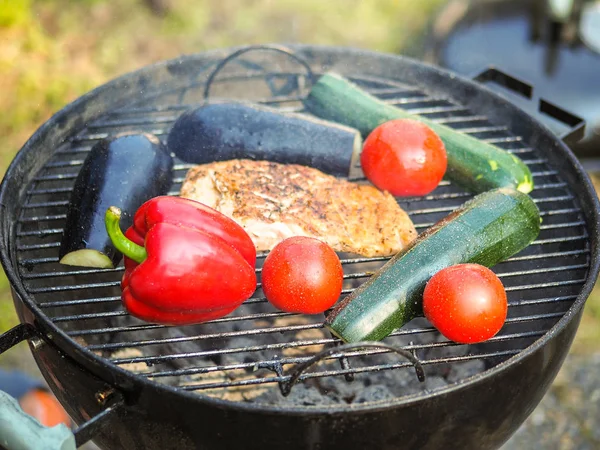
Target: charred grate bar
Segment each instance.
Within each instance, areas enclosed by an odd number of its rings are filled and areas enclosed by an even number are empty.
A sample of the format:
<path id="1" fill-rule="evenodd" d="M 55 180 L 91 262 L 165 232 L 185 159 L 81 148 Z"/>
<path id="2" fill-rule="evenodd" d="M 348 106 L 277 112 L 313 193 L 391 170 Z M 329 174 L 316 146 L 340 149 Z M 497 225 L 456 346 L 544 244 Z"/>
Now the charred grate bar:
<path id="1" fill-rule="evenodd" d="M 16 245 L 20 274 L 28 292 L 55 323 L 87 350 L 99 354 L 109 362 L 148 378 L 185 389 L 227 398 L 245 387 L 258 389 L 257 395 L 242 391 L 243 401 L 276 401 L 261 386 L 284 383 L 290 379 L 283 369 L 307 361 L 320 349 L 339 345 L 340 341 L 324 331 L 321 317 L 308 317 L 276 311 L 266 301 L 259 286 L 255 295 L 232 315 L 200 325 L 174 328 L 144 323 L 129 316 L 120 306 L 119 287 L 122 267 L 113 270 L 71 269 L 58 264 L 57 254 L 72 185 L 87 154 L 96 141 L 123 131 L 138 130 L 154 133 L 164 140 L 170 127 L 182 112 L 203 102 L 197 94 L 191 102 L 188 96 L 203 92 L 204 84 L 195 82 L 184 89 L 175 90 L 120 108 L 100 118 L 55 150 L 54 155 L 26 188 L 27 199 L 16 227 Z M 509 318 L 501 333 L 484 344 L 474 346 L 458 345 L 445 340 L 423 319 L 396 331 L 385 341 L 414 353 L 430 377 L 446 376 L 461 367 L 471 367 L 452 378 L 454 382 L 484 370 L 520 352 L 546 333 L 564 314 L 576 298 L 589 268 L 590 250 L 582 211 L 567 183 L 539 150 L 531 147 L 505 125 L 492 123 L 483 115 L 417 88 L 381 78 L 353 77 L 353 80 L 386 102 L 425 116 L 519 155 L 532 169 L 536 188 L 531 194 L 541 211 L 543 221 L 539 237 L 529 248 L 494 268 L 505 284 L 509 299 Z M 318 379 L 322 390 L 328 388 L 330 379 L 359 376 L 386 381 L 389 373 L 406 374 L 415 379 L 411 363 L 386 350 L 366 349 L 337 352 L 327 356 L 311 371 L 300 375 L 299 380 L 309 384 Z M 445 180 L 434 193 L 421 198 L 399 199 L 399 203 L 409 213 L 420 233 L 472 196 Z M 342 257 L 344 272 L 344 294 L 350 293 L 390 258 Z M 303 93 L 251 98 L 256 102 L 279 107 L 285 111 L 300 112 Z M 260 80 L 265 74 L 234 73 L 215 80 L 215 84 L 239 86 L 251 80 Z M 176 194 L 191 164 L 176 162 L 172 194 Z M 281 72 L 273 75 L 305 79 L 305 73 Z M 396 396 L 408 395 L 415 390 L 395 391 Z"/>

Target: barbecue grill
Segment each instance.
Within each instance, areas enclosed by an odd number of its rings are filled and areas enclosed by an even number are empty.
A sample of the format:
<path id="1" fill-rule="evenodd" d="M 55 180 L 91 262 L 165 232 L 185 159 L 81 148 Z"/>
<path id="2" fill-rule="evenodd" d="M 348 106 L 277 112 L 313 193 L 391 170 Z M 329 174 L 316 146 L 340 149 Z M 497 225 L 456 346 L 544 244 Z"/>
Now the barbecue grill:
<path id="1" fill-rule="evenodd" d="M 475 81 L 404 57 L 340 48 L 272 45 L 206 52 L 156 64 L 117 79 L 85 95 L 56 114 L 33 135 L 13 161 L 0 188 L 1 260 L 9 279 L 21 324 L 0 337 L 0 352 L 25 339 L 52 391 L 79 425 L 74 432 L 77 445 L 92 439 L 104 449 L 226 448 L 289 449 L 364 448 L 429 448 L 492 449 L 505 442 L 540 401 L 562 364 L 578 326 L 584 303 L 598 275 L 598 200 L 584 170 L 565 144 L 551 131 L 484 85 L 484 81 L 499 82 L 522 93 L 530 92 L 524 84 L 492 68 Z M 232 315 L 204 324 L 177 328 L 148 324 L 129 316 L 120 304 L 119 283 L 123 269 L 74 268 L 58 264 L 58 250 L 72 186 L 88 150 L 99 140 L 126 131 L 147 131 L 163 139 L 181 112 L 209 101 L 227 98 L 250 100 L 290 111 L 302 111 L 302 101 L 316 77 L 328 70 L 338 72 L 382 99 L 499 146 L 522 158 L 531 167 L 536 188 L 531 193 L 544 218 L 539 238 L 525 250 L 494 268 L 506 287 L 510 306 L 507 323 L 497 336 L 479 345 L 459 345 L 443 339 L 425 319 L 417 319 L 379 343 L 344 345 L 322 328 L 323 317 L 283 313 L 269 306 L 260 289 Z M 445 180 L 430 196 L 398 200 L 421 232 L 473 196 Z M 341 255 L 344 271 L 344 294 L 351 292 L 388 259 Z M 582 125 L 577 118 L 544 100 L 542 109 L 575 128 L 565 139 L 582 135 Z M 190 165 L 177 161 L 171 194 L 176 194 Z M 350 168 L 348 178 L 364 181 L 359 166 Z"/>

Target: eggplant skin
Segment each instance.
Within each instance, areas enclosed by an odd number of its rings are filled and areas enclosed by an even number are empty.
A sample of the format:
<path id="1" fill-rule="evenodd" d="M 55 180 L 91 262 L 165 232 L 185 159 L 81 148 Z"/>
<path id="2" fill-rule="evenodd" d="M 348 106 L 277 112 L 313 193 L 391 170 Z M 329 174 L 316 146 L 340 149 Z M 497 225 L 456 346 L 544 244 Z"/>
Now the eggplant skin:
<path id="1" fill-rule="evenodd" d="M 298 164 L 313 167 L 331 175 L 348 176 L 353 156 L 359 153 L 362 147 L 362 139 L 359 131 L 349 127 L 303 114 L 283 113 L 275 109 L 248 103 L 227 102 L 209 104 L 184 112 L 174 124 L 169 133 L 167 143 L 169 150 L 182 160 L 189 163 L 199 164 L 236 159 L 246 159 L 263 160 L 287 164 Z"/>
<path id="2" fill-rule="evenodd" d="M 107 234 L 104 221 L 106 210 L 111 206 L 118 206 L 122 211 L 121 225 L 124 230 L 131 226 L 135 212 L 146 201 L 154 197 L 167 194 L 171 186 L 173 178 L 172 170 L 173 160 L 169 152 L 156 136 L 144 133 L 124 134 L 103 140 L 94 145 L 85 160 L 75 182 L 68 207 L 67 215 L 59 252 L 60 263 L 69 265 L 110 268 L 116 267 L 122 259 L 122 254 L 116 250 Z"/>

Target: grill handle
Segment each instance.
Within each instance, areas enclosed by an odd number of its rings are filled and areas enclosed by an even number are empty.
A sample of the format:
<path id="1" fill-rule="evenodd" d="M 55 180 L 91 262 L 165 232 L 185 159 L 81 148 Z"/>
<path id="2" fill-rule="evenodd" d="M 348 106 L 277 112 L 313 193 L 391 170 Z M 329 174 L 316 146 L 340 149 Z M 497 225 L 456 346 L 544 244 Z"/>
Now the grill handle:
<path id="1" fill-rule="evenodd" d="M 306 77 L 311 84 L 314 80 L 314 75 L 308 62 L 297 54 L 293 50 L 281 45 L 271 44 L 266 44 L 262 45 L 252 45 L 243 47 L 233 52 L 218 62 L 208 77 L 204 90 L 204 98 L 206 101 L 209 97 L 210 88 L 216 76 L 227 63 L 236 59 L 245 53 L 252 51 L 265 50 L 277 52 L 288 56 L 303 66 L 306 71 Z M 297 77 L 297 81 L 301 78 Z M 270 88 L 273 90 L 271 85 Z"/>
<path id="2" fill-rule="evenodd" d="M 570 127 L 568 131 L 559 136 L 567 146 L 571 146 L 576 143 L 584 137 L 585 127 L 585 120 L 578 116 L 540 97 L 538 107 L 538 111 Z M 529 100 L 533 100 L 533 86 L 525 81 L 504 72 L 494 67 L 489 67 L 472 77 L 474 81 L 483 83 L 492 82 L 505 88 Z"/>
<path id="3" fill-rule="evenodd" d="M 46 427 L 23 411 L 17 400 L 0 390 L 0 448 L 8 450 L 37 450 L 41 448 L 48 450 L 73 450 L 90 440 L 109 420 L 120 408 L 124 404 L 122 396 L 114 390 L 110 392 L 111 405 L 107 407 L 98 414 L 80 425 L 72 431 L 65 424 L 60 424 L 53 427 Z M 31 340 L 31 344 L 34 348 L 42 339 L 36 328 L 28 323 L 22 323 L 0 335 L 0 355 L 24 340 Z M 103 405 L 109 399 L 97 397 L 98 402 Z"/>
<path id="4" fill-rule="evenodd" d="M 292 387 L 300 378 L 303 372 L 316 363 L 327 357 L 337 353 L 349 350 L 356 350 L 366 348 L 374 348 L 387 350 L 398 354 L 408 359 L 415 369 L 416 374 L 420 382 L 425 382 L 425 373 L 419 360 L 414 354 L 407 350 L 380 342 L 374 341 L 364 341 L 347 344 L 344 344 L 326 349 L 316 354 L 308 360 L 294 367 L 287 375 L 287 380 L 279 383 L 280 390 L 283 396 L 289 395 Z M 345 355 L 339 355 L 335 358 L 343 357 Z"/>

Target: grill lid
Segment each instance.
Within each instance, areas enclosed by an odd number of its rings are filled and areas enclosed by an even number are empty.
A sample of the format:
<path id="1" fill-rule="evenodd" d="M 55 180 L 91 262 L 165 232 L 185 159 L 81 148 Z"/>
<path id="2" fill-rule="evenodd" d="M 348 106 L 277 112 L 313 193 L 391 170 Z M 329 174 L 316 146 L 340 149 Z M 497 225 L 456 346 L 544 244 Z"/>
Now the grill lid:
<path id="1" fill-rule="evenodd" d="M 95 91 L 67 108 L 34 136 L 9 171 L 2 190 L 6 231 L 13 216 L 17 221 L 5 236 L 2 257 L 16 292 L 75 354 L 112 375 L 116 368 L 187 391 L 231 401 L 283 406 L 343 405 L 418 398 L 493 371 L 498 364 L 515 358 L 541 343 L 583 305 L 597 273 L 596 235 L 597 205 L 585 174 L 567 148 L 544 128 L 480 86 L 409 60 L 383 58 L 374 54 L 322 49 L 298 48 L 316 76 L 327 70 L 336 70 L 381 99 L 497 145 L 522 158 L 531 169 L 536 187 L 531 194 L 541 212 L 543 221 L 539 238 L 526 250 L 493 268 L 506 287 L 509 303 L 507 324 L 497 336 L 479 345 L 459 345 L 443 339 L 425 319 L 416 319 L 384 340 L 384 344 L 406 351 L 420 362 L 427 376 L 425 384 L 417 380 L 411 361 L 386 347 L 336 348 L 341 343 L 322 327 L 323 317 L 285 313 L 272 308 L 259 290 L 233 314 L 206 324 L 182 327 L 168 327 L 145 323 L 129 316 L 120 305 L 119 284 L 123 267 L 112 270 L 72 268 L 58 264 L 58 250 L 72 186 L 85 157 L 96 141 L 126 131 L 149 131 L 164 140 L 171 125 L 183 111 L 203 103 L 209 75 L 224 55 L 216 52 L 169 62 L 129 75 Z M 231 61 L 211 82 L 211 97 L 246 99 L 292 111 L 302 111 L 302 100 L 312 75 L 293 58 L 271 52 L 253 52 Z M 430 196 L 399 200 L 421 233 L 472 196 L 444 180 Z M 340 255 L 344 269 L 344 295 L 352 291 L 388 259 Z M 287 371 L 311 362 L 313 356 L 322 351 L 328 351 L 310 370 L 296 372 L 299 382 L 287 398 L 291 376 Z M 177 161 L 171 194 L 176 195 L 190 165 Z M 360 167 L 354 167 L 349 176 L 361 180 Z M 258 254 L 258 268 L 266 254 Z"/>

